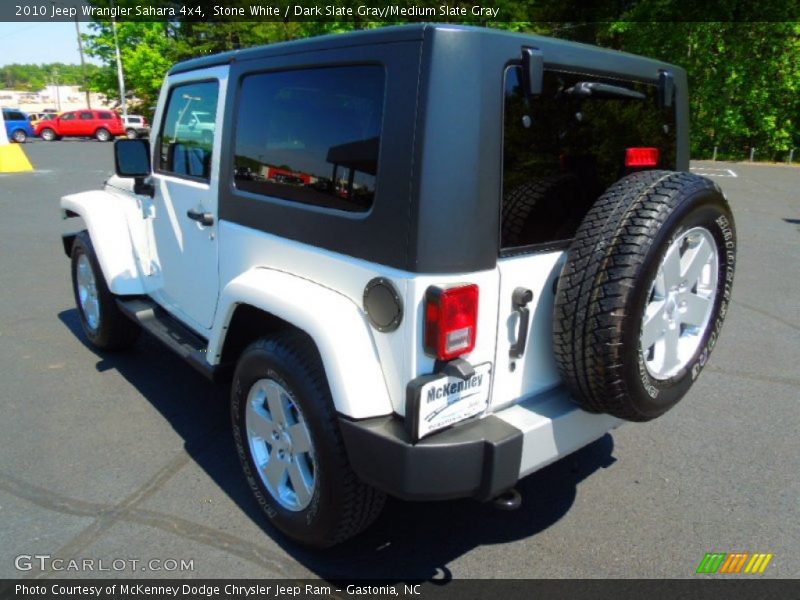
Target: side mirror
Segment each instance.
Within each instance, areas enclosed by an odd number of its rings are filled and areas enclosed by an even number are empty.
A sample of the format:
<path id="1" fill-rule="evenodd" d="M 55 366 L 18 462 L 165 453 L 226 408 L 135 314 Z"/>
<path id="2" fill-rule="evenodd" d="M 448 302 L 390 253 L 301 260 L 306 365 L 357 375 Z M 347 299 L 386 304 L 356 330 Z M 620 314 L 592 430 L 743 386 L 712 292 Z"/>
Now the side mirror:
<path id="1" fill-rule="evenodd" d="M 150 145 L 148 140 L 140 139 L 124 139 L 116 141 L 114 145 L 115 167 L 116 174 L 121 177 L 134 177 L 134 193 L 153 196 L 154 191 L 152 184 L 145 183 L 144 178 L 149 177 L 151 173 L 150 152 Z"/>

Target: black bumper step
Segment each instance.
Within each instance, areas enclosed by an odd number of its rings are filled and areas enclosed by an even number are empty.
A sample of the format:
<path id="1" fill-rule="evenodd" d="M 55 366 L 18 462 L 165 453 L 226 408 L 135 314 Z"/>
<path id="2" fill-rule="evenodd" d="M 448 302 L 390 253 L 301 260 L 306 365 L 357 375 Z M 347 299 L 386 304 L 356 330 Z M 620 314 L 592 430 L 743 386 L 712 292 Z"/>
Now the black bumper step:
<path id="1" fill-rule="evenodd" d="M 228 370 L 220 365 L 210 365 L 206 359 L 207 340 L 192 331 L 150 299 L 139 297 L 135 298 L 117 298 L 117 304 L 123 313 L 141 326 L 143 330 L 149 333 L 185 360 L 193 367 L 212 381 L 219 381 Z"/>

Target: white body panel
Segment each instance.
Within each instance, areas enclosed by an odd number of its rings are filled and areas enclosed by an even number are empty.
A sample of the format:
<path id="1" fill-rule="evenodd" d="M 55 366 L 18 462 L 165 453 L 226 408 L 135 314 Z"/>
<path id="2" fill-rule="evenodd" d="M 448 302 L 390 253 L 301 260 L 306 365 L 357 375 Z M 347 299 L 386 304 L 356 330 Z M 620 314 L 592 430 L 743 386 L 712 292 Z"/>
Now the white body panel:
<path id="1" fill-rule="evenodd" d="M 224 316 L 216 325 L 208 351 L 209 355 L 218 356 L 224 330 L 238 304 L 247 304 L 264 310 L 292 324 L 309 334 L 316 344 L 320 354 L 337 411 L 354 418 L 362 418 L 391 414 L 392 407 L 381 369 L 381 363 L 370 335 L 369 326 L 359 306 L 342 294 L 301 277 L 274 269 L 254 268 L 238 276 L 224 288 L 220 301 L 220 314 Z"/>
<path id="2" fill-rule="evenodd" d="M 168 310 L 198 332 L 212 328 L 220 287 L 218 263 L 217 217 L 221 136 L 217 135 L 214 139 L 209 182 L 201 182 L 155 172 L 152 177 L 155 188 L 152 217 L 150 221 L 152 246 L 150 269 L 156 277 L 149 286 L 152 297 Z M 194 71 L 190 73 L 171 76 L 168 85 L 162 87 L 154 122 L 160 128 L 171 86 L 194 81 L 216 80 L 220 83 L 215 130 L 221 132 L 227 84 L 228 66 Z M 191 209 L 212 214 L 216 224 L 205 226 L 188 218 L 186 212 Z M 154 163 L 158 150 L 154 144 L 151 150 Z M 160 139 L 156 130 L 152 140 Z"/>
<path id="3" fill-rule="evenodd" d="M 96 252 L 101 269 L 111 292 L 120 295 L 133 295 L 146 293 L 137 255 L 137 248 L 146 248 L 146 241 L 143 236 L 142 217 L 142 204 L 135 196 L 122 192 L 116 194 L 98 190 L 63 196 L 60 203 L 64 211 L 69 210 L 83 218 Z"/>
<path id="4" fill-rule="evenodd" d="M 521 398 L 542 392 L 559 384 L 560 378 L 553 355 L 552 336 L 552 319 L 554 303 L 554 283 L 560 272 L 566 257 L 563 251 L 536 254 L 528 254 L 499 260 L 500 283 L 494 387 L 492 406 L 495 410 Z M 533 291 L 533 299 L 527 306 L 530 312 L 528 333 L 525 351 L 522 357 L 511 358 L 508 351 L 517 340 L 520 327 L 519 313 L 512 307 L 512 295 L 517 286 Z"/>

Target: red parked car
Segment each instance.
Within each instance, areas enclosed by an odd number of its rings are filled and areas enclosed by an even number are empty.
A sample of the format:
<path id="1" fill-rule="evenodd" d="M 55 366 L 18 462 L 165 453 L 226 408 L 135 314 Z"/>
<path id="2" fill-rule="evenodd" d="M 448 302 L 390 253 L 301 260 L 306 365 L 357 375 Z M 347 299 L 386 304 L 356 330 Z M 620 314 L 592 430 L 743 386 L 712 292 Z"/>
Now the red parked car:
<path id="1" fill-rule="evenodd" d="M 36 135 L 47 141 L 51 141 L 66 137 L 94 137 L 100 141 L 111 141 L 116 136 L 125 135 L 125 128 L 119 114 L 106 110 L 87 110 L 81 110 L 64 112 L 52 120 L 39 122 L 34 130 Z"/>

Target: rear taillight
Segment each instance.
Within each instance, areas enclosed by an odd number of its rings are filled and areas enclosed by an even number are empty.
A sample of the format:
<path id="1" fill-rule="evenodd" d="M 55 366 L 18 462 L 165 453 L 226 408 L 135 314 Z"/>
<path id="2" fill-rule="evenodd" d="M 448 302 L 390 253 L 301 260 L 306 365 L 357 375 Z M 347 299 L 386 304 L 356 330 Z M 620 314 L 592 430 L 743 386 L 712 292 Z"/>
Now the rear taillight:
<path id="1" fill-rule="evenodd" d="M 449 360 L 470 352 L 474 349 L 477 333 L 477 321 L 479 292 L 477 284 L 471 284 L 447 288 L 431 287 L 426 291 L 425 306 L 424 342 L 426 353 L 442 360 Z"/>
<path id="2" fill-rule="evenodd" d="M 633 147 L 626 149 L 626 156 L 625 163 L 626 167 L 654 167 L 658 165 L 659 161 L 659 149 L 655 147 Z"/>

